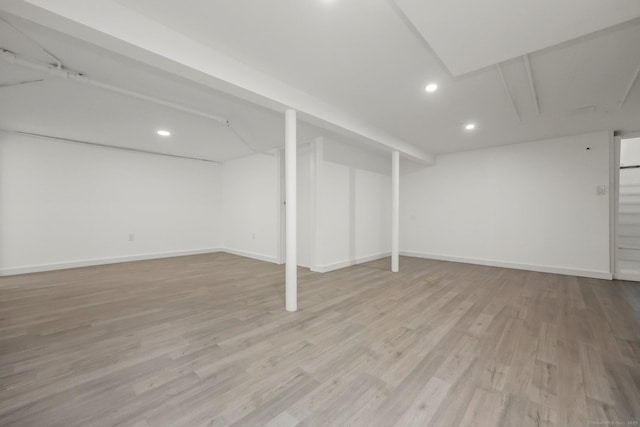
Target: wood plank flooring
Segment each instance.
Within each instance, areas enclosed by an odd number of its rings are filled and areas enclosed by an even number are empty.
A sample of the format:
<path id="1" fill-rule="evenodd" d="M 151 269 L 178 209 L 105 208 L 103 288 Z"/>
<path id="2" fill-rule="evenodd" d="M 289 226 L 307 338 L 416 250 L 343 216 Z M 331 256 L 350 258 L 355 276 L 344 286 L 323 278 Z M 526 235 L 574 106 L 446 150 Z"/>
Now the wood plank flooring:
<path id="1" fill-rule="evenodd" d="M 284 267 L 221 253 L 0 278 L 0 425 L 5 426 L 360 426 L 535 426 L 640 425 L 640 366 L 639 285 L 632 284 L 402 257 L 400 273 L 390 273 L 388 259 L 321 274 L 299 270 L 299 313 L 284 312 Z"/>

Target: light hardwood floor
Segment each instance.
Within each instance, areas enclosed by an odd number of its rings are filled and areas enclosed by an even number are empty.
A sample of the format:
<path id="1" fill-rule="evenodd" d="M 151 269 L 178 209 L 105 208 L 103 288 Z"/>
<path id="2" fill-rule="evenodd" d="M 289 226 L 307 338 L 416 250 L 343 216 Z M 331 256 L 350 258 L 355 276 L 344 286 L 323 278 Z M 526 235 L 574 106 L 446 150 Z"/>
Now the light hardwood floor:
<path id="1" fill-rule="evenodd" d="M 389 260 L 381 260 L 321 275 L 300 269 L 299 313 L 284 312 L 283 267 L 226 254 L 211 254 L 0 278 L 0 425 L 5 426 L 274 426 L 555 426 L 632 425 L 640 419 L 639 287 L 634 284 L 408 258 L 401 258 L 401 273 L 388 273 Z"/>

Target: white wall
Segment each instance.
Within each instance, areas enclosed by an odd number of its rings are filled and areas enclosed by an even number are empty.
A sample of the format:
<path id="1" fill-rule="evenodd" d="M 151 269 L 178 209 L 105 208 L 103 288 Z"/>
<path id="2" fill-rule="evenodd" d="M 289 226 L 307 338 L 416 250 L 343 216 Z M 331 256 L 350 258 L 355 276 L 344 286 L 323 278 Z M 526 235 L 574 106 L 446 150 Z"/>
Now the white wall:
<path id="1" fill-rule="evenodd" d="M 220 246 L 220 218 L 221 166 L 212 163 L 107 149 L 0 133 L 0 273 L 9 274 L 183 254 L 216 251 Z M 131 233 L 135 240 L 129 241 Z"/>
<path id="2" fill-rule="evenodd" d="M 391 155 L 358 148 L 325 138 L 324 143 L 317 142 L 315 169 L 315 186 L 316 190 L 314 232 L 312 271 L 327 271 L 390 255 L 390 175 Z"/>
<path id="3" fill-rule="evenodd" d="M 223 202 L 224 206 L 223 235 L 223 246 L 225 251 L 271 262 L 278 262 L 280 251 L 279 235 L 280 231 L 280 175 L 278 155 L 257 154 L 224 163 L 223 168 Z"/>
<path id="4" fill-rule="evenodd" d="M 309 268 L 311 266 L 312 218 L 311 206 L 314 195 L 311 188 L 312 178 L 312 172 L 311 163 L 312 159 L 311 152 L 311 147 L 307 146 L 298 147 L 297 156 L 297 237 L 297 265 Z"/>
<path id="5" fill-rule="evenodd" d="M 378 152 L 353 147 L 337 141 L 318 138 L 309 145 L 299 145 L 297 155 L 297 247 L 298 265 L 316 271 L 327 271 L 386 256 L 390 254 L 390 153 L 387 157 Z M 223 167 L 223 202 L 225 214 L 223 247 L 225 251 L 271 262 L 278 262 L 282 254 L 280 250 L 280 238 L 284 236 L 280 220 L 284 212 L 279 202 L 284 188 L 282 167 L 284 158 L 281 152 L 274 155 L 258 154 L 225 163 Z"/>
<path id="6" fill-rule="evenodd" d="M 640 136 L 635 138 L 627 138 L 621 140 L 620 149 L 620 166 L 633 166 L 640 165 Z"/>
<path id="7" fill-rule="evenodd" d="M 0 134 L 0 273 L 7 274 L 183 254 L 222 250 L 277 263 L 280 253 L 280 167 L 278 155 L 257 154 L 221 165 Z M 437 166 L 405 172 L 401 179 L 401 248 L 402 254 L 493 265 L 601 277 L 609 275 L 609 197 L 596 195 L 596 186 L 609 184 L 609 133 L 604 132 L 439 156 Z M 313 143 L 310 151 L 299 151 L 299 240 L 301 265 L 308 265 L 315 271 L 326 271 L 390 255 L 390 155 L 325 139 Z"/>
<path id="8" fill-rule="evenodd" d="M 610 132 L 602 132 L 439 156 L 436 165 L 401 176 L 401 252 L 408 255 L 543 271 L 610 278 L 609 237 L 609 196 L 596 195 L 597 185 L 609 185 L 609 162 Z"/>

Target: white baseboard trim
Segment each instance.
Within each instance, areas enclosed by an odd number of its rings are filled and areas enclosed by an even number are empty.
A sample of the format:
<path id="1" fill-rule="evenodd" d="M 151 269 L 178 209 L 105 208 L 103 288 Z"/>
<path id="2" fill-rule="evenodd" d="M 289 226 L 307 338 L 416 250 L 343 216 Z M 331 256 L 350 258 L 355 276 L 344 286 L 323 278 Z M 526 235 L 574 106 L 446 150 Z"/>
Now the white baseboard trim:
<path id="1" fill-rule="evenodd" d="M 452 256 L 417 252 L 407 251 L 401 251 L 400 255 L 404 256 L 438 260 L 480 265 L 490 266 L 514 269 L 540 272 L 575 276 L 611 280 L 613 279 L 613 274 L 609 272 L 593 270 L 576 269 L 560 267 L 535 265 L 501 261 Z"/>
<path id="2" fill-rule="evenodd" d="M 241 250 L 226 248 L 224 248 L 219 251 L 231 254 L 249 258 L 277 264 L 279 263 L 279 259 L 276 257 L 269 256 L 257 253 Z"/>
<path id="3" fill-rule="evenodd" d="M 316 272 L 323 273 L 347 267 L 368 262 L 391 256 L 390 252 L 388 253 L 383 253 L 362 257 L 356 259 L 344 261 L 336 263 L 320 266 L 314 266 L 310 267 L 311 272 Z"/>
<path id="4" fill-rule="evenodd" d="M 117 257 L 84 260 L 40 265 L 0 269 L 0 277 L 91 266 L 146 260 L 211 253 L 222 252 L 277 264 L 279 263 L 279 258 L 241 250 L 225 248 L 207 248 L 192 250 L 142 254 Z M 536 265 L 481 259 L 406 251 L 401 251 L 400 255 L 404 256 L 481 265 L 532 271 L 611 280 L 615 278 L 613 274 L 609 272 Z M 355 265 L 389 257 L 391 253 L 381 253 L 321 266 L 313 266 L 309 269 L 314 272 L 324 273 Z M 622 280 L 638 280 L 638 275 L 631 274 L 617 273 L 615 279 Z"/>
<path id="5" fill-rule="evenodd" d="M 136 261 L 184 256 L 220 252 L 221 248 L 207 248 L 201 249 L 180 251 L 142 254 L 105 258 L 74 261 L 48 264 L 0 269 L 0 276 L 7 276 L 41 272 L 101 265 Z"/>
<path id="6" fill-rule="evenodd" d="M 616 280 L 629 281 L 633 281 L 637 282 L 640 281 L 640 273 L 627 273 L 621 272 L 623 273 L 615 273 L 612 277 Z"/>

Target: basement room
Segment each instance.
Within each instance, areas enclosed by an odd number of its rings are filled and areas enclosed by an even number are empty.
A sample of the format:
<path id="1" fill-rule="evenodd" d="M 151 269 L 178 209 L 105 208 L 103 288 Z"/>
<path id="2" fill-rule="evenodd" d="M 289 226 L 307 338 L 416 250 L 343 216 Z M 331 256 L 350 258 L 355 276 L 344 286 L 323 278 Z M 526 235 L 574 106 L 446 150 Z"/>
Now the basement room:
<path id="1" fill-rule="evenodd" d="M 22 427 L 155 426 L 569 427 L 640 425 L 640 2 L 636 0 L 457 0 L 211 0 L 0 0 L 0 425 Z"/>

